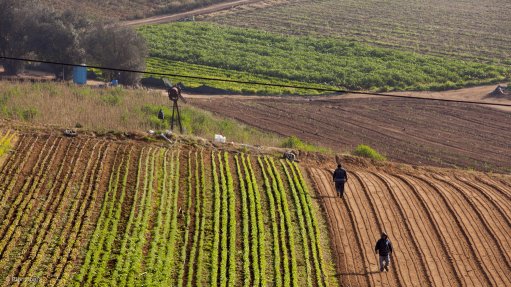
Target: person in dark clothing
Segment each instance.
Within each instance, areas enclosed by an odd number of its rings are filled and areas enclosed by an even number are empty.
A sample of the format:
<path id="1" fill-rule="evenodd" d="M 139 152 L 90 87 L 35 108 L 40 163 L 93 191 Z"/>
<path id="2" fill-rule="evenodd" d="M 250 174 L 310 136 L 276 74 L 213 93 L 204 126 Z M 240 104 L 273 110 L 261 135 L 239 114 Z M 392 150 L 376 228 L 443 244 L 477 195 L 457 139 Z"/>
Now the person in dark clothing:
<path id="1" fill-rule="evenodd" d="M 341 164 L 338 164 L 338 168 L 334 171 L 333 176 L 333 181 L 335 182 L 335 186 L 338 196 L 342 198 L 344 193 L 344 185 L 348 180 L 347 173 L 345 169 L 343 169 Z"/>
<path id="2" fill-rule="evenodd" d="M 392 254 L 393 250 L 391 241 L 388 238 L 387 233 L 383 232 L 380 239 L 377 242 L 375 248 L 376 254 L 380 253 L 379 254 L 379 260 L 380 272 L 383 272 L 383 270 L 388 271 L 388 267 L 390 263 L 390 257 Z"/>

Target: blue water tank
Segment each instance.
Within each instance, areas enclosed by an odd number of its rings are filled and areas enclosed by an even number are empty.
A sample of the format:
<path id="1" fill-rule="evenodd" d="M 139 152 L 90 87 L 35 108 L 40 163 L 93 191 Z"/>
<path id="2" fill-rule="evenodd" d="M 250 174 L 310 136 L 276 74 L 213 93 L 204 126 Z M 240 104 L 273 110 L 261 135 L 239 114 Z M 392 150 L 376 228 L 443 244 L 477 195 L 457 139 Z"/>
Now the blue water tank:
<path id="1" fill-rule="evenodd" d="M 73 82 L 77 84 L 83 85 L 87 83 L 87 69 L 84 63 L 80 66 L 75 66 L 73 69 Z"/>

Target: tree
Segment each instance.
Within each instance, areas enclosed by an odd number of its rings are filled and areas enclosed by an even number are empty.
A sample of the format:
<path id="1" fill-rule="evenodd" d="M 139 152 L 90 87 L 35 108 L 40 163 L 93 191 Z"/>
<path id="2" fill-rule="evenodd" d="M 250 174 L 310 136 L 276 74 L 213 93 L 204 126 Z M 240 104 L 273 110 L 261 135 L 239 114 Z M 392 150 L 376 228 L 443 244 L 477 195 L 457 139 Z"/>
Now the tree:
<path id="1" fill-rule="evenodd" d="M 99 25 L 94 29 L 92 29 L 85 39 L 87 54 L 92 61 L 96 64 L 102 66 L 130 70 L 145 70 L 145 59 L 148 53 L 147 46 L 145 40 L 130 27 L 122 27 L 114 25 Z M 136 85 L 140 81 L 141 75 L 137 73 L 125 72 L 120 72 L 108 70 L 102 71 L 108 80 L 117 79 L 121 84 L 130 85 Z"/>
<path id="2" fill-rule="evenodd" d="M 82 63 L 85 59 L 85 50 L 82 46 L 81 41 L 81 36 L 86 32 L 89 27 L 89 23 L 73 11 L 67 11 L 63 13 L 58 13 L 53 10 L 42 7 L 34 11 L 33 19 L 35 20 L 29 33 L 29 44 L 31 48 L 42 60 L 66 63 Z M 52 70 L 58 79 L 70 79 L 72 67 L 66 66 L 54 65 Z"/>
<path id="3" fill-rule="evenodd" d="M 26 32 L 31 28 L 29 28 L 32 22 L 30 17 L 25 16 L 31 12 L 28 8 L 34 2 L 30 0 L 25 1 L 11 0 L 0 0 L 0 56 L 9 57 L 25 57 L 29 55 L 31 50 L 28 43 L 28 38 Z M 4 68 L 4 73 L 10 75 L 14 75 L 20 72 L 24 68 L 24 63 L 20 61 L 8 60 L 3 60 L 2 64 Z"/>

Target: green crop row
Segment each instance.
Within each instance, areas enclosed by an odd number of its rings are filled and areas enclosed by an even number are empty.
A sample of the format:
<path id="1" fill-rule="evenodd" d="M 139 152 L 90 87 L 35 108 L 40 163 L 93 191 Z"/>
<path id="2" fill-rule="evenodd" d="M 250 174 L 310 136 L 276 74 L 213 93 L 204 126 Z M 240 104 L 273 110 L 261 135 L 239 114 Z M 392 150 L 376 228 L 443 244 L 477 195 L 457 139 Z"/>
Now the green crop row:
<path id="1" fill-rule="evenodd" d="M 163 168 L 157 168 L 157 181 L 158 185 L 157 200 L 159 201 L 158 206 L 155 225 L 152 231 L 152 238 L 150 246 L 149 257 L 146 263 L 146 272 L 149 273 L 145 278 L 145 285 L 151 286 L 160 281 L 163 276 L 160 272 L 159 267 L 162 265 L 163 259 L 160 255 L 162 249 L 166 242 L 166 240 L 163 235 L 168 222 L 164 221 L 164 217 L 163 212 L 166 211 L 168 212 L 169 204 L 168 200 L 170 191 L 167 188 L 167 159 L 169 150 L 160 149 L 160 158 L 162 158 L 162 164 Z"/>
<path id="2" fill-rule="evenodd" d="M 193 76 L 219 77 L 237 80 L 272 81 L 278 79 L 275 83 L 291 82 L 303 85 L 320 85 L 324 87 L 339 87 L 357 90 L 429 90 L 448 89 L 499 82 L 509 77 L 509 69 L 501 66 L 446 58 L 371 46 L 346 40 L 307 36 L 286 36 L 257 30 L 236 28 L 201 22 L 142 26 L 139 31 L 149 42 L 151 60 L 149 66 L 161 71 L 165 70 L 170 73 L 184 73 L 186 69 L 194 70 Z M 208 85 L 237 92 L 258 93 L 289 93 L 286 87 L 268 91 L 268 87 L 253 85 L 247 87 L 234 83 L 222 83 L 207 81 Z M 171 66 L 159 61 L 173 61 Z M 311 91 L 300 91 L 300 93 L 311 93 Z"/>
<path id="3" fill-rule="evenodd" d="M 0 251 L 11 259 L 19 254 L 17 260 L 2 262 L 2 274 L 6 276 L 40 276 L 42 284 L 60 286 L 239 286 L 296 286 L 300 284 L 324 287 L 321 252 L 317 224 L 308 201 L 305 183 L 298 169 L 284 162 L 277 167 L 273 158 L 266 156 L 253 157 L 245 154 L 232 154 L 226 151 L 211 150 L 211 158 L 204 159 L 203 150 L 187 149 L 185 156 L 177 149 L 124 144 L 92 139 L 75 144 L 63 137 L 50 137 L 33 147 L 31 141 L 21 136 L 19 146 L 27 154 L 33 148 L 31 174 L 22 181 L 15 179 L 15 195 L 10 199 L 13 205 L 3 211 L 0 233 L 6 235 L 0 242 Z M 49 195 L 36 204 L 39 195 L 46 186 Z M 23 162 L 23 158 L 13 157 L 12 168 Z M 59 161 L 65 161 L 67 165 L 58 165 Z M 30 234 L 24 235 L 24 225 Z"/>
<path id="4" fill-rule="evenodd" d="M 229 70 L 205 65 L 201 65 L 178 61 L 157 57 L 151 57 L 146 60 L 147 70 L 152 73 L 170 73 L 183 76 L 167 76 L 174 83 L 180 82 L 187 88 L 192 90 L 203 87 L 209 87 L 234 93 L 245 94 L 255 94 L 274 95 L 278 94 L 295 95 L 314 95 L 322 93 L 312 89 L 300 89 L 288 87 L 276 87 L 264 85 L 257 85 L 237 83 L 233 83 L 226 81 L 217 81 L 213 80 L 189 78 L 190 77 L 199 77 L 250 82 L 269 83 L 286 86 L 301 86 L 333 89 L 337 87 L 332 86 L 294 81 L 260 75 L 255 75 L 248 72 Z M 162 76 L 149 74 L 148 77 L 160 78 Z"/>
<path id="5" fill-rule="evenodd" d="M 173 209 L 170 227 L 171 226 L 168 242 L 166 249 L 166 258 L 163 266 L 162 273 L 167 272 L 174 270 L 176 253 L 175 246 L 176 244 L 178 228 L 177 224 L 178 208 L 177 210 L 178 202 L 179 190 L 180 168 L 180 159 L 179 161 L 180 154 L 180 150 L 176 154 L 173 177 L 174 175 L 174 196 L 172 205 Z M 172 278 L 171 276 L 167 276 L 164 285 L 170 286 L 173 285 Z"/>
<path id="6" fill-rule="evenodd" d="M 33 175 L 25 181 L 21 191 L 16 198 L 13 204 L 9 210 L 5 218 L 3 218 L 0 230 L 3 239 L 0 243 L 0 252 L 3 258 L 9 257 L 16 247 L 16 243 L 21 236 L 23 236 L 21 230 L 23 225 L 27 225 L 32 219 L 28 217 L 32 209 L 37 208 L 38 205 L 35 201 L 37 190 L 42 186 L 43 186 L 48 178 L 48 175 L 46 167 L 54 160 L 62 141 L 57 139 L 54 139 L 51 144 L 49 151 L 44 157 L 40 155 L 36 164 Z M 49 139 L 48 139 L 45 144 L 49 144 Z"/>
<path id="7" fill-rule="evenodd" d="M 187 182 L 187 194 L 185 214 L 185 221 L 184 242 L 181 251 L 181 262 L 185 267 L 188 263 L 187 248 L 189 239 L 189 235 L 191 218 L 192 193 L 193 192 L 192 187 L 192 163 L 191 150 L 188 153 L 188 158 L 187 169 L 188 173 Z M 185 272 L 185 268 L 180 268 L 178 276 L 177 287 L 183 287 L 183 280 Z"/>
<path id="8" fill-rule="evenodd" d="M 27 242 L 34 242 L 34 244 L 26 251 L 28 255 L 20 263 L 18 276 L 23 277 L 27 277 L 32 268 L 38 266 L 43 258 L 48 245 L 44 237 L 52 237 L 56 229 L 49 227 L 55 214 L 50 212 L 41 212 L 36 218 L 33 223 L 32 230 L 28 232 L 28 236 L 34 236 L 27 238 Z M 64 197 L 64 191 L 71 173 L 75 174 L 72 170 L 76 170 L 76 162 L 81 156 L 82 149 L 79 145 L 71 156 L 70 164 L 67 168 L 67 171 L 63 174 L 65 165 L 60 165 L 60 166 L 55 178 L 59 178 L 63 177 L 62 183 L 57 190 L 57 184 L 52 185 L 49 191 L 49 194 L 44 204 L 40 206 L 40 210 L 48 211 L 49 210 L 59 210 Z M 70 148 L 67 148 L 65 154 L 64 159 L 67 159 L 69 154 Z M 53 194 L 56 194 L 57 200 L 51 200 Z"/>
<path id="9" fill-rule="evenodd" d="M 225 287 L 227 284 L 227 275 L 228 253 L 228 228 L 229 230 L 228 224 L 229 210 L 228 201 L 227 184 L 224 167 L 224 164 L 220 153 L 218 153 L 218 158 L 220 175 L 221 199 L 221 230 L 221 243 L 220 252 L 221 256 L 220 271 L 220 286 Z"/>
<path id="10" fill-rule="evenodd" d="M 138 160 L 136 181 L 134 199 L 133 204 L 130 211 L 126 228 L 125 235 L 121 243 L 120 251 L 116 259 L 116 263 L 111 280 L 111 284 L 121 284 L 126 282 L 127 268 L 125 264 L 128 256 L 128 249 L 133 240 L 130 235 L 133 231 L 133 229 L 136 223 L 135 213 L 136 211 L 137 201 L 139 198 L 139 194 L 142 177 L 142 169 L 144 154 L 145 149 L 142 149 Z M 146 155 L 146 161 L 148 158 Z M 79 282 L 82 280 L 76 280 Z"/>
<path id="11" fill-rule="evenodd" d="M 90 208 L 98 199 L 97 185 L 99 181 L 99 175 L 104 167 L 104 158 L 110 147 L 106 143 L 102 143 L 98 151 L 90 170 L 86 173 L 91 176 L 84 176 L 77 190 L 78 191 L 77 200 L 74 200 L 73 204 L 68 214 L 69 218 L 61 234 L 65 234 L 65 236 L 60 236 L 58 245 L 59 247 L 52 256 L 52 260 L 53 270 L 48 270 L 45 278 L 50 279 L 49 282 L 44 282 L 44 285 L 66 286 L 71 279 L 68 275 L 73 267 L 73 263 L 81 252 L 80 243 L 83 238 L 81 233 L 84 220 L 91 216 L 92 208 Z M 94 148 L 91 158 L 94 158 Z"/>
<path id="12" fill-rule="evenodd" d="M 229 256 L 228 279 L 228 286 L 232 287 L 235 286 L 236 280 L 236 252 L 237 254 L 236 245 L 236 196 L 234 190 L 234 182 L 231 173 L 231 169 L 230 169 L 228 152 L 224 152 L 225 170 L 227 181 L 228 198 L 229 212 Z"/>
<path id="13" fill-rule="evenodd" d="M 221 207 L 220 190 L 220 185 L 218 179 L 217 169 L 216 164 L 216 156 L 214 152 L 212 152 L 211 157 L 212 174 L 213 182 L 214 204 L 214 217 L 213 222 L 214 238 L 213 247 L 211 253 L 212 258 L 211 271 L 211 286 L 218 286 L 219 255 L 220 241 L 220 211 Z"/>
<path id="14" fill-rule="evenodd" d="M 188 287 L 192 287 L 194 277 L 194 269 L 196 264 L 196 260 L 197 248 L 199 244 L 200 227 L 201 219 L 199 219 L 202 214 L 203 203 L 204 205 L 202 194 L 203 191 L 200 184 L 199 164 L 197 151 L 195 153 L 194 157 L 195 159 L 194 177 L 195 181 L 195 216 L 194 229 L 192 243 L 192 248 L 190 252 L 188 268 L 188 273 L 186 285 Z"/>
<path id="15" fill-rule="evenodd" d="M 250 233 L 249 228 L 249 208 L 247 200 L 247 190 L 245 184 L 244 178 L 240 164 L 240 161 L 238 155 L 235 155 L 234 157 L 236 165 L 237 175 L 239 180 L 241 199 L 242 218 L 243 250 L 243 286 L 247 287 L 250 286 L 251 278 L 250 265 L 251 267 L 250 252 L 250 242 L 249 237 Z"/>
<path id="16" fill-rule="evenodd" d="M 306 263 L 307 281 L 307 286 L 313 286 L 312 281 L 312 269 L 310 259 L 310 253 L 309 242 L 313 240 L 309 240 L 310 234 L 305 226 L 304 212 L 304 208 L 302 207 L 302 203 L 300 199 L 300 195 L 298 193 L 293 179 L 285 165 L 282 164 L 285 174 L 288 180 L 288 182 L 291 192 L 292 197 L 294 201 L 294 207 L 295 205 L 300 228 L 300 233 L 302 237 L 302 241 L 303 245 L 305 262 Z"/>
<path id="17" fill-rule="evenodd" d="M 204 160 L 202 150 L 200 156 L 200 179 L 201 193 L 202 211 L 201 216 L 199 242 L 197 260 L 197 277 L 196 275 L 197 280 L 196 285 L 198 286 L 202 286 L 202 280 L 204 268 L 204 263 L 203 265 L 205 249 L 204 246 L 205 239 L 206 211 L 206 176 L 204 164 Z"/>
<path id="18" fill-rule="evenodd" d="M 116 152 L 116 157 L 114 160 L 114 169 L 115 167 L 115 162 L 118 158 L 121 163 L 117 163 L 117 167 L 116 171 L 111 173 L 110 175 L 108 188 L 104 198 L 98 221 L 86 254 L 85 261 L 77 278 L 81 282 L 85 282 L 86 285 L 91 285 L 95 276 L 100 277 L 105 270 L 101 270 L 100 266 L 102 261 L 101 255 L 109 255 L 109 253 L 103 251 L 104 242 L 111 233 L 109 231 L 109 224 L 111 220 L 116 201 L 116 196 L 122 165 L 124 158 L 119 157 Z"/>
<path id="19" fill-rule="evenodd" d="M 252 240 L 251 251 L 251 256 L 253 264 L 253 277 L 254 275 L 252 286 L 261 286 L 261 280 L 264 275 L 260 274 L 265 271 L 261 267 L 261 260 L 264 256 L 264 253 L 260 252 L 262 243 L 261 243 L 259 219 L 261 215 L 258 213 L 253 181 L 252 176 L 248 167 L 250 165 L 249 158 L 242 155 L 242 163 L 244 170 L 248 197 L 250 218 L 250 235 Z"/>
<path id="20" fill-rule="evenodd" d="M 275 274 L 275 278 L 274 282 L 275 286 L 281 286 L 282 284 L 281 266 L 283 263 L 280 254 L 280 246 L 285 244 L 283 241 L 282 244 L 279 240 L 279 225 L 277 219 L 277 213 L 275 209 L 275 197 L 273 193 L 272 187 L 275 188 L 270 184 L 265 165 L 259 156 L 258 159 L 259 166 L 262 172 L 263 179 L 269 204 L 270 220 L 272 224 L 272 229 L 271 227 L 273 237 L 274 265 Z"/>
<path id="21" fill-rule="evenodd" d="M 316 272 L 317 282 L 318 286 L 325 286 L 325 281 L 323 276 L 324 272 L 322 264 L 322 254 L 319 235 L 320 234 L 317 221 L 313 213 L 306 182 L 300 170 L 298 165 L 295 163 L 288 162 L 294 182 L 301 200 L 301 204 L 304 211 L 308 229 L 308 234 L 310 234 L 311 243 L 314 262 Z"/>

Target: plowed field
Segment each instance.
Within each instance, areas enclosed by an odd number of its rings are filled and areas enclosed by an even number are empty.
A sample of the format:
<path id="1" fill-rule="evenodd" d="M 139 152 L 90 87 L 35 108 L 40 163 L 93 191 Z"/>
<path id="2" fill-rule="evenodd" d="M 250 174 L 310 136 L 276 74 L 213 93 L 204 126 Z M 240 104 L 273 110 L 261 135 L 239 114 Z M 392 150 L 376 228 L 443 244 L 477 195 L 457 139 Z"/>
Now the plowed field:
<path id="1" fill-rule="evenodd" d="M 309 195 L 309 188 L 297 164 L 262 155 L 258 156 L 176 144 L 172 147 L 136 141 L 88 137 L 68 138 L 50 134 L 21 134 L 0 169 L 0 286 L 264 286 L 268 285 L 283 286 L 337 286 L 323 217 Z M 0 143 L 11 142 L 12 133 L 1 133 Z"/>
<path id="2" fill-rule="evenodd" d="M 255 127 L 287 136 L 294 135 L 310 143 L 330 147 L 336 152 L 351 152 L 358 144 L 368 144 L 394 161 L 420 165 L 453 166 L 486 170 L 509 171 L 511 166 L 511 113 L 474 105 L 446 103 L 405 99 L 359 98 L 316 99 L 292 98 L 271 98 L 213 97 L 208 99 L 200 98 L 191 100 L 193 104 L 221 115 L 233 118 Z"/>
<path id="3" fill-rule="evenodd" d="M 350 168 L 345 199 L 336 198 L 331 176 L 331 170 L 311 167 L 307 171 L 318 193 L 330 223 L 334 254 L 338 261 L 338 270 L 342 286 L 510 286 L 511 282 L 511 182 L 511 177 L 452 171 L 395 170 Z M 382 231 L 387 231 L 393 244 L 394 251 L 389 272 L 380 273 L 374 247 Z"/>

